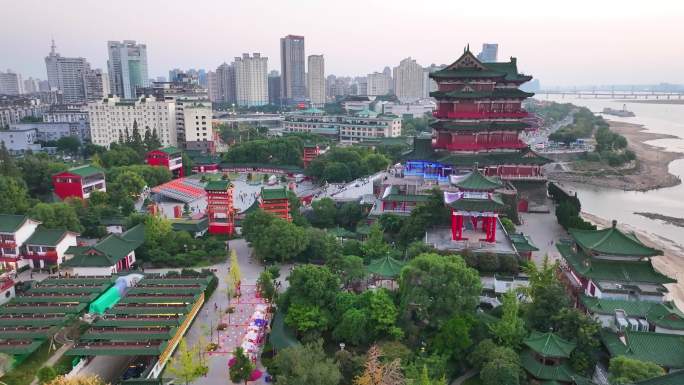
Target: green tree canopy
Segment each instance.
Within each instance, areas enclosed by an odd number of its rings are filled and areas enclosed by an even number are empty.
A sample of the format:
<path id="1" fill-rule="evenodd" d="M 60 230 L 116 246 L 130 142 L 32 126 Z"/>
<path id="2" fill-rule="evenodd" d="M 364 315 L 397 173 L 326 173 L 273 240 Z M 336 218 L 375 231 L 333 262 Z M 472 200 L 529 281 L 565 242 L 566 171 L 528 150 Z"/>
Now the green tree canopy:
<path id="1" fill-rule="evenodd" d="M 252 244 L 263 235 L 266 229 L 276 218 L 273 214 L 264 211 L 260 209 L 258 209 L 248 214 L 242 222 L 242 233 L 246 241 Z"/>
<path id="2" fill-rule="evenodd" d="M 293 260 L 298 255 L 305 250 L 308 245 L 309 239 L 304 229 L 292 223 L 286 221 L 280 218 L 275 218 L 252 243 L 252 245 L 256 253 L 263 261 L 272 262 L 285 262 Z"/>
<path id="3" fill-rule="evenodd" d="M 500 320 L 494 323 L 489 325 L 490 329 L 496 340 L 500 345 L 516 349 L 519 347 L 526 333 L 524 322 L 519 316 L 519 303 L 515 291 L 508 291 L 503 295 L 502 316 Z"/>
<path id="4" fill-rule="evenodd" d="M 322 341 L 319 340 L 313 343 L 295 346 L 281 350 L 273 361 L 272 372 L 275 376 L 277 384 L 282 385 L 338 385 L 341 380 L 340 370 L 332 358 L 327 358 L 322 346 Z"/>
<path id="5" fill-rule="evenodd" d="M 532 328 L 536 330 L 548 330 L 552 325 L 552 317 L 559 313 L 560 310 L 567 306 L 568 300 L 564 288 L 555 275 L 558 268 L 558 262 L 551 263 L 546 255 L 544 260 L 541 266 L 531 263 L 524 268 L 525 273 L 529 276 L 529 286 L 526 291 L 532 302 L 527 305 L 526 314 L 527 324 Z"/>
<path id="6" fill-rule="evenodd" d="M 18 178 L 0 175 L 0 212 L 7 214 L 23 214 L 28 210 L 30 203 L 28 192 L 24 183 Z"/>
<path id="7" fill-rule="evenodd" d="M 229 374 L 230 380 L 234 383 L 244 382 L 246 384 L 250 378 L 253 370 L 255 369 L 255 365 L 251 361 L 249 357 L 245 354 L 242 347 L 237 347 L 234 353 L 235 360 L 233 364 L 229 369 Z"/>
<path id="8" fill-rule="evenodd" d="M 46 228 L 63 229 L 80 233 L 83 229 L 76 211 L 74 207 L 64 202 L 48 203 L 39 202 L 27 212 L 29 216 L 41 222 Z"/>
<path id="9" fill-rule="evenodd" d="M 322 228 L 329 228 L 334 226 L 336 218 L 337 212 L 337 208 L 335 202 L 331 199 L 326 197 L 319 200 L 315 200 L 311 205 L 313 212 L 313 217 L 311 220 L 312 225 Z"/>
<path id="10" fill-rule="evenodd" d="M 610 361 L 609 368 L 610 380 L 612 384 L 619 385 L 624 385 L 636 383 L 636 382 L 663 375 L 665 373 L 663 369 L 655 363 L 637 360 L 622 356 L 612 357 Z"/>
<path id="11" fill-rule="evenodd" d="M 466 266 L 462 258 L 458 256 L 442 256 L 431 253 L 425 253 L 417 256 L 404 267 L 399 278 L 399 297 L 403 323 L 408 329 L 406 334 L 412 334 L 410 330 L 438 330 L 441 325 L 457 314 L 473 314 L 480 298 L 481 284 L 477 271 Z"/>

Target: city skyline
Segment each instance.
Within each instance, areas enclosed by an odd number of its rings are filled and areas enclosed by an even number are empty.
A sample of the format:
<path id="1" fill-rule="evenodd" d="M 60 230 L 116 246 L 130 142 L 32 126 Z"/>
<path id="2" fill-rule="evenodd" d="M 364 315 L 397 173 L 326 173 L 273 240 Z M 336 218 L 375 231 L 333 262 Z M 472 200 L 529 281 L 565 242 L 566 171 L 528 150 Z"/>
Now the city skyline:
<path id="1" fill-rule="evenodd" d="M 347 28 L 345 23 L 329 23 L 328 17 L 315 17 L 332 11 L 327 5 L 311 1 L 263 1 L 229 4 L 202 0 L 192 5 L 197 8 L 213 8 L 194 28 L 159 29 L 149 20 L 141 24 L 139 15 L 157 19 L 167 25 L 179 25 L 192 19 L 171 1 L 162 8 L 155 2 L 133 3 L 129 1 L 97 5 L 79 1 L 57 4 L 31 0 L 12 5 L 15 13 L 33 16 L 8 19 L 0 29 L 0 49 L 7 54 L 0 61 L 0 68 L 14 70 L 24 77 L 46 78 L 43 60 L 50 48 L 50 39 L 54 38 L 61 54 L 68 57 L 84 57 L 96 68 L 107 69 L 107 40 L 133 40 L 148 45 L 149 77 L 166 76 L 172 68 L 213 68 L 244 52 L 262 52 L 264 56 L 279 59 L 279 38 L 289 34 L 306 36 L 308 51 L 326 55 L 326 73 L 342 76 L 357 76 L 379 71 L 386 66 L 395 66 L 404 58 L 410 56 L 423 66 L 446 64 L 468 44 L 477 53 L 483 43 L 499 43 L 499 61 L 515 55 L 522 71 L 530 73 L 547 85 L 618 84 L 633 84 L 667 82 L 684 83 L 684 74 L 680 70 L 684 50 L 674 45 L 666 36 L 684 36 L 684 25 L 676 20 L 684 18 L 684 5 L 676 2 L 661 3 L 658 7 L 639 7 L 637 2 L 579 2 L 561 12 L 554 5 L 536 1 L 524 1 L 516 8 L 491 6 L 489 12 L 481 12 L 481 8 L 436 1 L 420 6 L 400 2 L 388 9 L 380 2 L 363 3 L 367 14 L 376 14 L 371 18 L 354 17 L 357 7 L 349 5 L 334 10 L 336 20 L 354 20 L 354 28 Z M 260 33 L 245 33 L 258 16 L 262 27 Z M 651 56 L 648 61 L 634 60 L 646 50 Z M 280 69 L 279 60 L 271 60 L 269 70 Z M 94 22 L 94 15 L 107 15 Z M 127 12 L 134 5 L 137 12 Z"/>

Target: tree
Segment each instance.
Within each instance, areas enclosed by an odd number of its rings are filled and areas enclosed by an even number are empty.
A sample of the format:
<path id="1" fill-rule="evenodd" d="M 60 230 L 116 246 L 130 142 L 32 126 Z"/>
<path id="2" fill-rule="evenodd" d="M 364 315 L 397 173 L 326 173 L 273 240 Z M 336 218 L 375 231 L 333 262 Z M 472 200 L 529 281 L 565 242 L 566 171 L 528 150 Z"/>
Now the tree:
<path id="1" fill-rule="evenodd" d="M 4 141 L 0 141 L 0 175 L 8 177 L 21 178 L 21 171 L 18 167 L 14 159 L 9 152 L 6 147 Z"/>
<path id="2" fill-rule="evenodd" d="M 380 216 L 378 221 L 380 225 L 384 231 L 395 235 L 399 233 L 401 229 L 404 224 L 405 220 L 404 218 L 392 213 L 385 213 Z"/>
<path id="3" fill-rule="evenodd" d="M 337 269 L 340 273 L 343 282 L 346 287 L 362 280 L 367 274 L 366 268 L 361 257 L 350 255 L 340 257 Z"/>
<path id="4" fill-rule="evenodd" d="M 314 218 L 311 221 L 314 226 L 322 228 L 329 228 L 334 226 L 337 212 L 337 208 L 335 202 L 331 199 L 326 197 L 315 201 L 311 204 L 313 211 Z"/>
<path id="5" fill-rule="evenodd" d="M 361 205 L 356 202 L 345 202 L 340 208 L 337 212 L 336 219 L 337 224 L 345 228 L 349 229 L 353 229 L 356 225 L 363 217 L 363 213 L 361 207 Z"/>
<path id="6" fill-rule="evenodd" d="M 416 257 L 402 270 L 399 279 L 399 294 L 402 317 L 405 326 L 409 328 L 406 332 L 419 338 L 412 330 L 419 331 L 426 329 L 437 330 L 441 324 L 457 314 L 473 314 L 480 298 L 481 284 L 477 271 L 468 267 L 460 256 L 443 256 L 432 253 L 426 253 Z"/>
<path id="7" fill-rule="evenodd" d="M 240 285 L 241 280 L 242 276 L 241 275 L 241 271 L 236 251 L 234 249 L 230 251 L 230 266 L 228 274 L 228 286 L 233 288 L 233 290 L 237 290 Z"/>
<path id="8" fill-rule="evenodd" d="M 117 195 L 131 198 L 139 196 L 146 184 L 145 179 L 138 174 L 132 171 L 124 171 L 115 178 L 111 184 L 112 186 L 112 191 Z"/>
<path id="9" fill-rule="evenodd" d="M 394 303 L 390 297 L 386 289 L 374 291 L 367 291 L 361 296 L 362 300 L 367 298 L 367 303 L 369 323 L 370 330 L 375 338 L 386 336 L 394 338 L 398 338 L 402 337 L 402 330 L 395 326 L 398 315 L 398 311 Z"/>
<path id="10" fill-rule="evenodd" d="M 30 205 L 28 193 L 25 184 L 18 179 L 11 177 L 0 175 L 0 212 L 7 214 L 24 214 Z"/>
<path id="11" fill-rule="evenodd" d="M 480 378 L 482 381 L 483 385 L 519 385 L 520 370 L 519 359 L 516 353 L 509 348 L 500 347 L 494 350 L 494 353 L 501 352 L 504 354 L 495 354 L 482 368 L 480 372 Z"/>
<path id="12" fill-rule="evenodd" d="M 187 385 L 199 377 L 203 371 L 203 367 L 198 360 L 198 347 L 192 348 L 188 348 L 185 338 L 180 341 L 179 348 L 169 364 L 168 369 L 169 373 L 182 381 Z"/>
<path id="13" fill-rule="evenodd" d="M 38 379 L 40 384 L 44 384 L 49 382 L 53 380 L 57 377 L 57 374 L 55 370 L 52 366 L 44 366 L 38 370 L 36 375 Z"/>
<path id="14" fill-rule="evenodd" d="M 45 385 L 104 385 L 104 382 L 96 375 L 78 375 L 70 377 L 63 376 L 59 376 L 54 379 Z"/>
<path id="15" fill-rule="evenodd" d="M 664 370 L 655 363 L 633 359 L 623 356 L 612 357 L 609 364 L 610 383 L 617 385 L 630 384 L 665 374 Z"/>
<path id="16" fill-rule="evenodd" d="M 470 355 L 468 355 L 468 362 L 476 369 L 480 370 L 486 364 L 492 353 L 498 346 L 490 339 L 484 339 L 478 344 Z"/>
<path id="17" fill-rule="evenodd" d="M 270 302 L 272 302 L 276 294 L 276 289 L 273 283 L 273 279 L 270 271 L 266 270 L 261 272 L 257 281 L 257 286 L 259 290 L 260 296 L 266 299 Z"/>
<path id="18" fill-rule="evenodd" d="M 341 385 L 351 385 L 354 378 L 360 373 L 363 368 L 364 360 L 363 356 L 354 354 L 354 353 L 348 350 L 339 350 L 335 353 L 334 358 L 335 362 L 339 368 L 341 375 Z"/>
<path id="19" fill-rule="evenodd" d="M 341 380 L 341 376 L 339 368 L 331 358 L 327 358 L 322 345 L 322 341 L 320 340 L 309 344 L 293 346 L 282 350 L 277 354 L 273 361 L 272 373 L 274 374 L 278 385 L 338 385 Z"/>
<path id="20" fill-rule="evenodd" d="M 334 235 L 330 234 L 325 231 L 318 228 L 310 227 L 305 229 L 306 238 L 307 238 L 306 247 L 300 254 L 296 256 L 296 260 L 303 262 L 314 262 L 319 263 L 325 261 L 337 260 L 340 256 L 340 250 L 339 243 Z"/>
<path id="21" fill-rule="evenodd" d="M 564 308 L 558 314 L 553 317 L 554 330 L 563 338 L 567 340 L 573 340 L 577 344 L 570 357 L 570 363 L 574 370 L 580 373 L 589 374 L 593 369 L 597 361 L 597 351 L 599 347 L 599 340 L 600 324 L 579 310 L 570 308 Z"/>
<path id="22" fill-rule="evenodd" d="M 382 363 L 380 359 L 383 354 L 377 345 L 374 345 L 369 349 L 363 373 L 354 379 L 354 385 L 404 385 L 406 382 L 401 367 L 400 361 L 396 359 L 388 363 Z"/>
<path id="23" fill-rule="evenodd" d="M 61 152 L 66 153 L 73 155 L 78 154 L 81 144 L 79 138 L 75 136 L 65 136 L 57 140 L 57 150 Z"/>
<path id="24" fill-rule="evenodd" d="M 229 377 L 233 383 L 243 382 L 246 384 L 250 378 L 252 373 L 255 368 L 250 359 L 244 352 L 243 347 L 237 347 L 234 356 L 235 360 L 233 364 L 229 369 Z"/>
<path id="25" fill-rule="evenodd" d="M 550 263 L 548 256 L 545 256 L 543 263 L 540 267 L 533 263 L 528 264 L 524 269 L 525 273 L 529 276 L 529 286 L 523 292 L 533 301 L 527 305 L 526 318 L 527 323 L 532 329 L 541 330 L 548 330 L 552 326 L 552 317 L 556 315 L 561 309 L 567 306 L 567 297 L 563 287 L 556 277 L 556 272 L 558 269 L 558 262 Z"/>
<path id="26" fill-rule="evenodd" d="M 472 317 L 468 316 L 456 315 L 451 318 L 441 326 L 438 332 L 430 345 L 435 353 L 446 356 L 451 360 L 456 360 L 464 356 L 465 352 L 472 346 L 473 342 L 470 336 L 470 331 L 474 321 Z"/>
<path id="27" fill-rule="evenodd" d="M 242 222 L 242 233 L 246 241 L 250 243 L 254 243 L 258 239 L 263 236 L 267 227 L 277 218 L 272 214 L 259 209 L 258 209 L 248 214 Z"/>
<path id="28" fill-rule="evenodd" d="M 21 170 L 23 179 L 29 191 L 32 196 L 42 196 L 50 194 L 52 185 L 52 176 L 60 172 L 68 170 L 64 163 L 52 161 L 47 154 L 41 153 L 37 154 L 27 155 L 17 161 L 17 165 Z"/>
<path id="29" fill-rule="evenodd" d="M 383 231 L 379 224 L 374 224 L 370 227 L 370 231 L 368 237 L 364 243 L 363 242 L 362 247 L 364 254 L 365 260 L 369 261 L 374 259 L 383 258 L 389 253 L 391 249 L 389 245 L 385 241 Z"/>
<path id="30" fill-rule="evenodd" d="M 367 313 L 362 310 L 353 308 L 346 311 L 338 322 L 333 332 L 333 338 L 337 341 L 343 342 L 352 345 L 358 345 L 365 344 L 370 338 L 367 327 L 369 322 Z"/>
<path id="31" fill-rule="evenodd" d="M 280 218 L 277 218 L 264 229 L 264 233 L 252 243 L 256 253 L 262 260 L 272 262 L 285 262 L 289 261 L 306 249 L 309 240 L 304 229 L 292 223 L 286 221 Z"/>
<path id="32" fill-rule="evenodd" d="M 508 219 L 510 218 L 503 217 L 500 220 L 501 224 L 508 234 L 512 234 L 516 232 L 516 227 L 512 220 Z"/>
<path id="33" fill-rule="evenodd" d="M 73 206 L 63 202 L 49 203 L 39 202 L 26 213 L 31 217 L 43 223 L 41 224 L 47 228 L 65 229 L 80 233 L 83 229 L 76 211 Z"/>
<path id="34" fill-rule="evenodd" d="M 331 315 L 335 308 L 335 304 L 340 285 L 338 277 L 325 266 L 303 265 L 294 269 L 288 278 L 289 286 L 285 293 L 280 298 L 280 305 L 287 313 L 284 321 L 309 337 L 315 336 L 319 333 L 328 329 L 331 319 Z"/>
<path id="35" fill-rule="evenodd" d="M 497 342 L 501 345 L 515 349 L 520 346 L 526 333 L 524 322 L 519 316 L 519 303 L 515 291 L 508 291 L 503 295 L 502 316 L 500 320 L 495 323 L 488 325 Z"/>

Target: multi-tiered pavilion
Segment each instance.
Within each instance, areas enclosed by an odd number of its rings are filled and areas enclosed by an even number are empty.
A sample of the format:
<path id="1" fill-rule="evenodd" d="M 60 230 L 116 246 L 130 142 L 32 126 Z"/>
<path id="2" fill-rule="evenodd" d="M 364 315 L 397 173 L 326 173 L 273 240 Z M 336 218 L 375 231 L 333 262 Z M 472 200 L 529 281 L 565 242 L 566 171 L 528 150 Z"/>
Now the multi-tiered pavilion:
<path id="1" fill-rule="evenodd" d="M 533 152 L 520 138 L 520 132 L 529 127 L 525 120 L 529 115 L 522 107 L 523 100 L 534 95 L 518 89 L 522 83 L 529 81 L 532 77 L 518 72 L 516 58 L 511 58 L 509 62 L 482 63 L 466 48 L 462 56 L 444 69 L 431 73 L 430 77 L 438 84 L 438 90 L 429 94 L 439 102 L 433 115 L 437 120 L 431 124 L 432 136 L 428 147 L 425 138 L 415 138 L 413 153 L 407 155 L 407 169 L 409 175 L 414 170 L 423 168 L 431 172 L 438 172 L 441 179 L 459 169 L 472 167 L 474 163 L 479 164 L 485 175 L 499 177 L 504 180 L 544 180 L 541 167 L 549 161 Z"/>

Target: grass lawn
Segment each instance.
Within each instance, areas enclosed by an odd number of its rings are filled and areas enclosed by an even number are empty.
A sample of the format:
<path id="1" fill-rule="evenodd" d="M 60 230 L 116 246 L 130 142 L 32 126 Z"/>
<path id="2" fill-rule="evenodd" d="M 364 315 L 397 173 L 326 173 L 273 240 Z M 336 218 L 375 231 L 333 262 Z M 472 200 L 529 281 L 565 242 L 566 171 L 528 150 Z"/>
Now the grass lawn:
<path id="1" fill-rule="evenodd" d="M 463 382 L 463 385 L 482 385 L 482 382 L 479 377 L 479 374 L 470 378 Z"/>
<path id="2" fill-rule="evenodd" d="M 50 341 L 46 341 L 34 352 L 25 360 L 10 371 L 4 376 L 0 380 L 1 381 L 8 385 L 29 385 L 32 381 L 39 369 L 44 363 L 54 352 L 54 350 L 49 352 L 48 351 L 50 345 Z"/>

